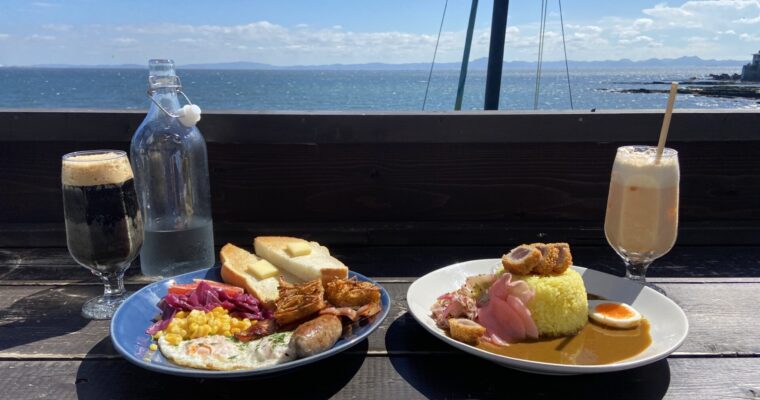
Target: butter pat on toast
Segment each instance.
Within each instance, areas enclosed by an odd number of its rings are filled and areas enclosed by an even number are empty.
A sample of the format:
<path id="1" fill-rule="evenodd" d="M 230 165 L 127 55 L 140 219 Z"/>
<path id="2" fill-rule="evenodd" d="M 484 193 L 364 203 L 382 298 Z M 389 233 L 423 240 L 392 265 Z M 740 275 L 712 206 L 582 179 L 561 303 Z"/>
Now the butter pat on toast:
<path id="1" fill-rule="evenodd" d="M 316 242 L 312 242 L 297 238 L 273 236 L 262 236 L 254 238 L 254 248 L 257 255 L 265 259 L 281 270 L 289 273 L 304 281 L 308 281 L 320 278 L 324 284 L 336 278 L 348 278 L 348 269 L 342 262 L 331 256 L 328 249 Z M 295 256 L 289 249 L 301 249 L 307 246 L 311 249 L 307 254 Z M 300 250 L 297 254 L 304 254 Z"/>
<path id="2" fill-rule="evenodd" d="M 278 286 L 279 286 L 278 277 L 282 275 L 285 280 L 292 283 L 298 283 L 302 281 L 294 276 L 277 268 L 277 273 L 273 274 L 268 270 L 269 266 L 263 265 L 262 259 L 251 253 L 243 249 L 228 243 L 220 250 L 220 259 L 222 264 L 221 275 L 224 282 L 244 288 L 246 292 L 256 297 L 261 301 L 268 304 L 274 303 L 279 297 Z M 261 273 L 268 277 L 261 279 L 256 275 L 262 276 Z"/>

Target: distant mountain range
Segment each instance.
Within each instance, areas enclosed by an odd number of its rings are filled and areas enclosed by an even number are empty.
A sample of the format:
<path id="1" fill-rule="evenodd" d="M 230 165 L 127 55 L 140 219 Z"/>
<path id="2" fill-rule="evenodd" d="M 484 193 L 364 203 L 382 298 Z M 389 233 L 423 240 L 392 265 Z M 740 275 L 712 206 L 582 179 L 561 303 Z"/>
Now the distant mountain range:
<path id="1" fill-rule="evenodd" d="M 282 66 L 252 62 L 230 62 L 228 63 L 211 63 L 178 65 L 178 69 L 221 70 L 389 70 L 426 70 L 430 68 L 430 63 L 404 63 L 400 64 L 378 63 L 316 65 Z M 663 59 L 653 58 L 645 60 L 636 61 L 628 59 L 597 61 L 568 61 L 569 67 L 575 69 L 665 67 L 739 67 L 747 63 L 747 60 L 724 60 L 704 59 L 694 56 L 669 59 Z M 145 65 L 132 64 L 110 65 L 80 65 L 58 64 L 40 64 L 32 67 L 43 68 L 98 68 L 145 69 Z M 504 69 L 516 70 L 535 69 L 537 63 L 529 61 L 509 61 L 504 63 Z M 486 70 L 488 59 L 484 57 L 470 61 L 468 68 L 472 70 Z M 436 63 L 435 70 L 458 70 L 461 63 L 457 62 Z M 565 69 L 565 61 L 544 61 L 542 69 Z"/>

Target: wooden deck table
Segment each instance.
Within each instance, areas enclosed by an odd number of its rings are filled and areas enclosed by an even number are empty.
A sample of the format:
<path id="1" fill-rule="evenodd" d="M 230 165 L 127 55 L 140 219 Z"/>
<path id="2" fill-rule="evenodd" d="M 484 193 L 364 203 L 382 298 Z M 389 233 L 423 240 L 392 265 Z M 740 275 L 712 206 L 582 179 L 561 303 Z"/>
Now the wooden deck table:
<path id="1" fill-rule="evenodd" d="M 760 397 L 760 321 L 757 302 L 760 291 L 760 260 L 756 257 L 760 247 L 678 247 L 651 269 L 652 278 L 686 311 L 691 327 L 687 340 L 675 354 L 651 365 L 616 373 L 567 377 L 534 375 L 504 368 L 449 347 L 420 327 L 407 311 L 405 297 L 408 286 L 419 275 L 457 261 L 494 257 L 504 250 L 494 246 L 356 247 L 334 247 L 334 253 L 357 271 L 375 278 L 392 296 L 392 308 L 383 325 L 366 340 L 342 354 L 283 375 L 262 379 L 240 380 L 203 380 L 173 377 L 143 370 L 121 358 L 110 344 L 108 321 L 86 321 L 78 313 L 84 301 L 102 291 L 101 284 L 71 260 L 65 248 L 0 248 L 0 399 L 50 398 L 55 399 L 249 398 L 263 392 L 278 393 L 278 398 L 399 399 L 428 398 L 509 398 L 519 392 L 522 398 L 657 398 L 680 399 L 753 398 Z M 573 248 L 576 264 L 621 275 L 623 266 L 607 246 L 578 246 Z M 128 289 L 137 289 L 148 282 L 134 266 L 128 273 Z"/>

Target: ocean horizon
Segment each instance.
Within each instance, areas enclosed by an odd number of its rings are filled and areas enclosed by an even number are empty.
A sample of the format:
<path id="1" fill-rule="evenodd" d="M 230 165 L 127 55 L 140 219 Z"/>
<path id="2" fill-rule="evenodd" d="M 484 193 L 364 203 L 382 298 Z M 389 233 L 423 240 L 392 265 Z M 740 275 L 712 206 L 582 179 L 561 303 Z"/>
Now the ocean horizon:
<path id="1" fill-rule="evenodd" d="M 207 110 L 304 111 L 421 111 L 425 102 L 425 111 L 446 111 L 454 109 L 459 71 L 451 69 L 434 69 L 426 99 L 428 72 L 423 70 L 343 70 L 189 69 L 180 66 L 177 70 L 186 93 L 194 103 Z M 150 102 L 146 95 L 148 68 L 55 68 L 13 67 L 0 69 L 0 108 L 19 108 L 46 109 L 50 108 L 143 110 L 148 108 Z M 638 89 L 666 90 L 669 85 L 652 83 L 709 79 L 709 74 L 739 73 L 741 66 L 610 68 L 569 70 L 573 110 L 663 109 L 668 95 L 664 93 L 620 93 L 619 90 Z M 509 69 L 503 71 L 500 110 L 534 110 L 536 74 L 532 69 Z M 571 108 L 566 72 L 562 69 L 543 69 L 537 110 L 567 110 Z M 711 97 L 679 94 L 675 108 L 694 109 L 760 109 L 758 99 Z M 482 110 L 485 87 L 485 70 L 471 70 L 467 76 L 462 110 Z"/>

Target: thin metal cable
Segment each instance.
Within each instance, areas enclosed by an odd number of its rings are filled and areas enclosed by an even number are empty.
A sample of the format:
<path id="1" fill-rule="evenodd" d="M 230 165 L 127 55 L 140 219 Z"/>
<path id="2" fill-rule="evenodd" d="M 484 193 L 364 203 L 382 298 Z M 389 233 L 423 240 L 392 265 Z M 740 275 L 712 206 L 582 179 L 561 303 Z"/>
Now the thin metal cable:
<path id="1" fill-rule="evenodd" d="M 539 29 L 539 46 L 537 58 L 536 75 L 534 85 L 534 109 L 536 109 L 537 103 L 537 98 L 539 87 L 538 89 L 539 73 L 539 69 L 541 53 L 542 35 L 541 36 L 543 16 L 544 4 L 544 0 L 542 0 L 541 6 L 540 10 L 541 10 L 540 14 L 539 23 L 540 24 Z"/>
<path id="2" fill-rule="evenodd" d="M 478 0 L 472 0 L 471 4 L 471 8 L 463 53 L 462 62 L 460 69 L 460 73 L 454 110 L 458 111 L 461 110 L 462 103 L 467 74 L 474 27 L 476 19 L 478 4 Z"/>
<path id="3" fill-rule="evenodd" d="M 422 110 L 424 111 L 429 90 L 431 80 L 434 66 L 440 39 L 445 18 L 448 2 L 448 0 L 446 0 L 445 3 L 442 17 L 439 29 L 438 35 L 431 65 L 428 77 L 427 82 L 424 99 L 423 100 Z"/>
<path id="4" fill-rule="evenodd" d="M 565 36 L 563 17 L 561 2 L 561 0 L 558 0 L 561 25 L 562 37 L 564 53 L 568 90 L 570 104 L 571 110 L 574 109 L 571 85 L 569 71 L 568 59 L 567 54 Z"/>
<path id="5" fill-rule="evenodd" d="M 534 96 L 534 110 L 538 109 L 538 105 L 540 90 L 540 85 L 542 70 L 542 63 L 545 38 L 546 21 L 548 4 L 548 0 L 542 0 L 541 19 L 540 27 L 539 32 L 539 47 L 537 64 L 536 83 L 535 91 Z"/>
<path id="6" fill-rule="evenodd" d="M 542 5 L 541 26 L 540 30 L 539 53 L 537 67 L 536 89 L 535 93 L 534 102 L 534 109 L 537 109 L 540 96 L 540 91 L 542 75 L 543 58 L 545 45 L 545 41 L 546 21 L 548 14 L 548 0 L 542 0 Z"/>

